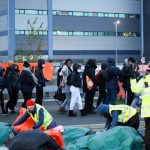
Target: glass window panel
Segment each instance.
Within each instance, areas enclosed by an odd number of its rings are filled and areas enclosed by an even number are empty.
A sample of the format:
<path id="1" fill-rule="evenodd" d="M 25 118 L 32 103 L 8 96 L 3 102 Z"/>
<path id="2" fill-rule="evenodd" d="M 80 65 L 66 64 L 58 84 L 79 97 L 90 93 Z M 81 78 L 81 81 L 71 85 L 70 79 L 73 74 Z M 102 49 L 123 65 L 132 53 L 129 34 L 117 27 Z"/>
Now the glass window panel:
<path id="1" fill-rule="evenodd" d="M 68 32 L 66 31 L 57 31 L 57 35 L 65 35 L 63 36 L 68 35 Z"/>
<path id="2" fill-rule="evenodd" d="M 70 31 L 69 30 L 68 35 L 72 36 L 74 34 L 72 33 L 74 32 Z"/>
<path id="3" fill-rule="evenodd" d="M 20 11 L 19 9 L 20 14 L 25 14 L 25 10 L 21 9 Z"/>
<path id="4" fill-rule="evenodd" d="M 83 12 L 73 12 L 73 16 L 83 16 Z"/>
<path id="5" fill-rule="evenodd" d="M 40 9 L 38 12 L 39 15 L 42 15 L 43 13 L 42 9 L 41 11 Z"/>
<path id="6" fill-rule="evenodd" d="M 43 31 L 43 35 L 47 35 L 47 31 Z"/>
<path id="7" fill-rule="evenodd" d="M 82 32 L 73 32 L 73 35 L 78 36 L 83 36 L 85 34 Z"/>
<path id="8" fill-rule="evenodd" d="M 69 11 L 69 16 L 72 16 L 73 14 L 73 12 L 71 11 Z"/>
<path id="9" fill-rule="evenodd" d="M 98 36 L 98 32 L 93 32 L 93 36 Z"/>
<path id="10" fill-rule="evenodd" d="M 84 16 L 89 16 L 89 13 L 88 12 L 84 12 Z"/>
<path id="11" fill-rule="evenodd" d="M 98 36 L 104 36 L 104 32 L 98 32 Z"/>
<path id="12" fill-rule="evenodd" d="M 87 13 L 90 15 L 88 16 L 93 16 L 93 13 L 91 12 Z"/>
<path id="13" fill-rule="evenodd" d="M 111 13 L 109 14 L 108 15 L 108 16 L 114 18 L 115 16 L 115 14 Z"/>
<path id="14" fill-rule="evenodd" d="M 106 13 L 105 12 L 104 17 L 109 17 L 109 15 L 110 14 Z"/>
<path id="15" fill-rule="evenodd" d="M 93 16 L 97 17 L 98 15 L 98 13 L 97 12 L 93 12 Z"/>
<path id="16" fill-rule="evenodd" d="M 86 36 L 89 36 L 89 32 L 85 31 L 87 32 L 84 32 L 85 37 Z"/>
<path id="17" fill-rule="evenodd" d="M 119 14 L 119 18 L 125 18 L 125 14 Z"/>
<path id="18" fill-rule="evenodd" d="M 53 31 L 53 35 L 57 35 L 57 32 L 55 31 Z"/>
<path id="19" fill-rule="evenodd" d="M 105 32 L 104 34 L 105 36 L 109 36 L 109 32 Z"/>
<path id="20" fill-rule="evenodd" d="M 26 30 L 25 33 L 25 35 L 29 35 L 30 33 L 31 32 Z"/>
<path id="21" fill-rule="evenodd" d="M 43 31 L 38 31 L 39 36 L 40 35 L 43 35 Z"/>
<path id="22" fill-rule="evenodd" d="M 54 10 L 53 13 L 53 15 L 56 15 L 57 13 L 58 12 Z"/>
<path id="23" fill-rule="evenodd" d="M 89 36 L 93 36 L 93 32 L 89 32 Z"/>
<path id="24" fill-rule="evenodd" d="M 16 14 L 19 14 L 19 10 L 17 8 L 15 11 Z"/>
<path id="25" fill-rule="evenodd" d="M 19 35 L 19 31 L 17 29 L 15 32 L 16 35 Z"/>
<path id="26" fill-rule="evenodd" d="M 129 14 L 129 18 L 136 18 L 136 15 L 132 14 Z"/>
<path id="27" fill-rule="evenodd" d="M 98 13 L 98 17 L 104 17 L 104 13 Z"/>
<path id="28" fill-rule="evenodd" d="M 20 35 L 24 35 L 24 30 L 20 30 L 19 33 Z"/>
<path id="29" fill-rule="evenodd" d="M 47 15 L 48 13 L 48 11 L 47 10 L 43 10 L 43 15 Z"/>
<path id="30" fill-rule="evenodd" d="M 115 36 L 115 32 L 109 32 L 109 36 Z"/>
<path id="31" fill-rule="evenodd" d="M 119 14 L 114 14 L 114 17 L 118 18 L 119 16 Z"/>
<path id="32" fill-rule="evenodd" d="M 67 11 L 59 11 L 59 15 L 69 15 L 69 12 Z"/>

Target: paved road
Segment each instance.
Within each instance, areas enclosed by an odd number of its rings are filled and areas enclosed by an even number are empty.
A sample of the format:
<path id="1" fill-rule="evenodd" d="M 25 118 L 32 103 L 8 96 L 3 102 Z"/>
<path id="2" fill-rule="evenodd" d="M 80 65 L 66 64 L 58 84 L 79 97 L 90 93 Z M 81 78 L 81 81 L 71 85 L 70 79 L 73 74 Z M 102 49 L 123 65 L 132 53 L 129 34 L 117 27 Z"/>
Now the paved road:
<path id="1" fill-rule="evenodd" d="M 104 123 L 105 121 L 105 119 L 104 118 L 99 116 L 96 114 L 90 114 L 86 116 L 81 117 L 79 112 L 78 111 L 78 116 L 76 117 L 68 117 L 68 114 L 60 114 L 58 111 L 59 107 L 57 103 L 54 101 L 45 101 L 47 102 L 43 102 L 43 104 L 49 112 L 50 112 L 57 124 L 66 125 L 64 126 L 69 125 L 78 125 L 91 124 L 95 124 Z M 10 114 L 7 116 L 0 116 L 0 121 L 9 122 L 7 123 L 12 123 L 15 119 L 16 118 L 18 113 L 14 114 Z M 22 103 L 18 103 L 17 108 L 19 108 L 21 104 Z"/>

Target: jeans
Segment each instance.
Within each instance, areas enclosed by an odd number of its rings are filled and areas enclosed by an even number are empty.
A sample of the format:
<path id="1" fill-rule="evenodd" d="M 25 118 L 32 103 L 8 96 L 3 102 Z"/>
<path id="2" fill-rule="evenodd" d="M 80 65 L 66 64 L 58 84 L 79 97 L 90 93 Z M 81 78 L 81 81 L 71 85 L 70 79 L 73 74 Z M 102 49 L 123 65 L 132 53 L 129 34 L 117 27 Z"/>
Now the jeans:
<path id="1" fill-rule="evenodd" d="M 104 102 L 104 104 L 109 104 L 112 103 L 110 104 L 115 105 L 117 97 L 117 88 L 116 90 L 108 89 L 107 88 L 106 98 Z"/>

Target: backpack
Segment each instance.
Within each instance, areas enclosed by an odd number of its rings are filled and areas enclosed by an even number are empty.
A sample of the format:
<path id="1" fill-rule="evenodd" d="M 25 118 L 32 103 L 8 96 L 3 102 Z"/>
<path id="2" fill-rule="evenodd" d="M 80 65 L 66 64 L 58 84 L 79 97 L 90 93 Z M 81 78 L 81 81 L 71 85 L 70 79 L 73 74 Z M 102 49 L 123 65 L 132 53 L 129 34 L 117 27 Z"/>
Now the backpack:
<path id="1" fill-rule="evenodd" d="M 101 70 L 96 74 L 95 78 L 97 85 L 101 85 L 104 79 L 104 76 L 102 71 Z"/>
<path id="2" fill-rule="evenodd" d="M 114 74 L 110 66 L 108 66 L 105 70 L 106 80 L 109 81 L 113 78 Z"/>
<path id="3" fill-rule="evenodd" d="M 93 82 L 87 74 L 86 76 L 86 82 L 87 88 L 90 92 L 93 88 L 94 84 Z"/>

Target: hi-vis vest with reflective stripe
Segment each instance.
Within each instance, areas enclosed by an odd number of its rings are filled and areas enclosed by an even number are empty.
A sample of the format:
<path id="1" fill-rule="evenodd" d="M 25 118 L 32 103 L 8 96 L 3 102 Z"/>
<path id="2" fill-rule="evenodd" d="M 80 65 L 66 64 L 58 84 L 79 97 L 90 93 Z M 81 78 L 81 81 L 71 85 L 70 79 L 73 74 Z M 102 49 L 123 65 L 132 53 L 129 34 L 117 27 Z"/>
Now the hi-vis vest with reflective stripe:
<path id="1" fill-rule="evenodd" d="M 29 111 L 28 112 L 33 120 L 35 121 L 33 122 L 37 123 L 39 120 L 39 110 L 42 108 L 44 111 L 44 120 L 42 126 L 45 128 L 43 129 L 47 129 L 47 128 L 51 123 L 53 119 L 52 117 L 46 109 L 42 106 L 38 104 L 34 104 L 36 105 L 36 112 L 33 117 L 32 113 L 29 113 Z"/>
<path id="2" fill-rule="evenodd" d="M 131 87 L 132 92 L 138 94 L 142 95 L 140 96 L 142 100 L 141 113 L 141 118 L 145 118 L 150 117 L 150 87 L 149 87 L 145 87 L 144 82 L 148 82 L 148 85 L 150 86 L 150 75 L 146 75 L 146 77 L 141 79 L 137 84 L 136 79 L 130 79 Z"/>
<path id="3" fill-rule="evenodd" d="M 136 109 L 130 106 L 126 105 L 109 105 L 109 112 L 111 116 L 112 111 L 117 110 L 121 111 L 121 114 L 118 115 L 118 122 L 125 123 L 132 117 L 137 113 Z"/>

